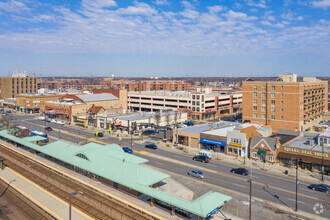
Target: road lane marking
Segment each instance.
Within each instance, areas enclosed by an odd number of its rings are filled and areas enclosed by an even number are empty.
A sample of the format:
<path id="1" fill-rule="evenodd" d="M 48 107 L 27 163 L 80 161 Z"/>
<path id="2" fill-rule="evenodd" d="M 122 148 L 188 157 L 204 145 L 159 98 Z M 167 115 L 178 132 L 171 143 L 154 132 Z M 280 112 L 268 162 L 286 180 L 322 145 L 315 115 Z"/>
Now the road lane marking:
<path id="1" fill-rule="evenodd" d="M 287 199 L 295 202 L 297 200 L 290 198 Z M 304 204 L 306 203 L 298 200 L 297 202 L 303 204 Z"/>
<path id="2" fill-rule="evenodd" d="M 142 155 L 145 155 L 150 153 L 146 151 L 138 151 L 140 152 L 136 152 Z"/>
<path id="3" fill-rule="evenodd" d="M 233 185 L 235 185 L 239 187 L 245 188 L 247 187 L 240 184 L 233 183 Z"/>

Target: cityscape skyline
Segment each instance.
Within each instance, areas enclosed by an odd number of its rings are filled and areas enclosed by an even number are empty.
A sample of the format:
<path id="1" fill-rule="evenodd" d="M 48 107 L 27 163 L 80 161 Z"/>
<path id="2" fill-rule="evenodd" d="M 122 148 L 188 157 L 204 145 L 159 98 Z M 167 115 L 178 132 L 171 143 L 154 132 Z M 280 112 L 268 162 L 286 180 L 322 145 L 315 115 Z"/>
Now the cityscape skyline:
<path id="1" fill-rule="evenodd" d="M 221 1 L 172 1 L 168 0 L 140 1 L 89 0 L 77 1 L 50 1 L 46 3 L 32 0 L 13 0 L 0 2 L 0 61 L 1 76 L 6 76 L 10 73 L 27 71 L 42 76 L 65 76 L 69 74 L 73 76 L 110 76 L 114 74 L 121 77 L 186 77 L 199 77 L 204 74 L 209 77 L 274 76 L 287 71 L 302 76 L 329 76 L 330 44 L 330 29 L 329 12 L 330 2 L 326 0 L 300 1 L 279 1 L 273 2 L 261 0 Z"/>

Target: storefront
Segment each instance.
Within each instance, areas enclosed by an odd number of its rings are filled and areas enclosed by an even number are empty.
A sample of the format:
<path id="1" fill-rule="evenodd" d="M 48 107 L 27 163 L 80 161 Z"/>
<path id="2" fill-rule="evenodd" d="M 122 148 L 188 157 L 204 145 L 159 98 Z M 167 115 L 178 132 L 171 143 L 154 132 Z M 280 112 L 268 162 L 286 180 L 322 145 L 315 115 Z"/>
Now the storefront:
<path id="1" fill-rule="evenodd" d="M 200 138 L 201 148 L 207 150 L 211 150 L 223 153 L 225 153 L 225 150 L 226 142 L 224 141 L 215 140 L 206 138 Z"/>
<path id="2" fill-rule="evenodd" d="M 323 164 L 325 173 L 326 172 L 330 172 L 330 153 L 326 152 L 318 151 L 299 148 L 296 148 L 284 146 L 280 146 L 277 150 L 277 159 L 276 157 L 277 162 L 283 165 L 288 166 L 295 166 L 297 163 L 297 159 L 299 162 L 299 168 L 304 169 L 316 172 L 320 172 L 322 169 L 322 162 Z"/>

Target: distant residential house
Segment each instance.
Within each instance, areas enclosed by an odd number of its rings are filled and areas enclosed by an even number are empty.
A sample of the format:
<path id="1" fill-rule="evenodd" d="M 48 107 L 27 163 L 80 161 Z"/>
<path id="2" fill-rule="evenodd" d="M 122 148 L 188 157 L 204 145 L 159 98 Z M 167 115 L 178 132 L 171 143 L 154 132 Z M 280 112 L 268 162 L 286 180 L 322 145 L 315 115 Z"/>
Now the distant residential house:
<path id="1" fill-rule="evenodd" d="M 251 146 L 251 151 L 252 159 L 257 160 L 263 161 L 271 163 L 275 163 L 276 159 L 276 149 L 279 145 L 279 142 L 277 138 L 271 137 L 253 136 Z"/>

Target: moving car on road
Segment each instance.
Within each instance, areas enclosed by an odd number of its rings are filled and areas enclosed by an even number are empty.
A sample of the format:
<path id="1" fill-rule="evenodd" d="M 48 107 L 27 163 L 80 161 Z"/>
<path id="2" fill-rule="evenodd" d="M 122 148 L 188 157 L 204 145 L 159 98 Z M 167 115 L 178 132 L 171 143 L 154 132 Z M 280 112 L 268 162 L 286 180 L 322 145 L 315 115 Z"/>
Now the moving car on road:
<path id="1" fill-rule="evenodd" d="M 102 132 L 98 132 L 97 135 L 97 137 L 103 137 L 104 136 Z M 94 135 L 96 136 L 96 132 Z"/>
<path id="2" fill-rule="evenodd" d="M 50 127 L 46 127 L 45 130 L 48 131 L 52 131 L 54 130 Z"/>
<path id="3" fill-rule="evenodd" d="M 60 125 L 64 125 L 65 123 L 64 122 L 60 120 L 56 120 L 56 122 L 55 123 Z"/>
<path id="4" fill-rule="evenodd" d="M 314 190 L 322 192 L 330 193 L 330 187 L 328 185 L 322 184 L 312 184 L 308 186 L 308 188 Z"/>
<path id="5" fill-rule="evenodd" d="M 123 151 L 129 154 L 132 154 L 134 152 L 128 147 L 123 147 L 123 149 L 122 147 Z"/>
<path id="6" fill-rule="evenodd" d="M 191 170 L 189 170 L 187 174 L 190 176 L 192 176 L 203 179 L 206 177 L 204 173 L 199 170 L 195 169 Z"/>
<path id="7" fill-rule="evenodd" d="M 156 133 L 155 130 L 145 130 L 143 133 L 143 135 L 154 135 Z"/>
<path id="8" fill-rule="evenodd" d="M 209 158 L 207 156 L 201 155 L 197 155 L 199 156 L 194 156 L 192 159 L 196 161 L 199 161 L 204 163 L 208 163 L 209 162 Z"/>
<path id="9" fill-rule="evenodd" d="M 43 116 L 39 116 L 38 119 L 39 120 L 43 121 L 44 119 L 45 121 L 45 117 Z"/>
<path id="10" fill-rule="evenodd" d="M 55 123 L 56 125 L 57 121 L 58 120 L 53 119 L 52 118 L 50 122 L 53 123 Z"/>
<path id="11" fill-rule="evenodd" d="M 244 176 L 249 174 L 249 171 L 247 169 L 243 168 L 235 168 L 237 169 L 233 168 L 230 172 L 238 174 L 244 175 Z"/>
<path id="12" fill-rule="evenodd" d="M 146 147 L 144 148 L 157 149 L 157 145 L 153 144 L 148 144 L 144 146 Z"/>
<path id="13" fill-rule="evenodd" d="M 188 126 L 193 126 L 194 125 L 193 122 L 190 121 L 183 123 Z"/>

